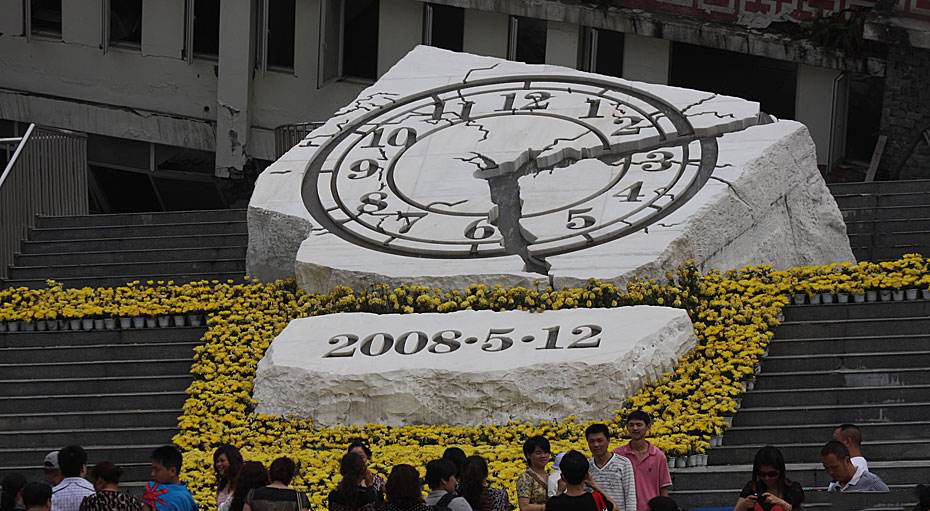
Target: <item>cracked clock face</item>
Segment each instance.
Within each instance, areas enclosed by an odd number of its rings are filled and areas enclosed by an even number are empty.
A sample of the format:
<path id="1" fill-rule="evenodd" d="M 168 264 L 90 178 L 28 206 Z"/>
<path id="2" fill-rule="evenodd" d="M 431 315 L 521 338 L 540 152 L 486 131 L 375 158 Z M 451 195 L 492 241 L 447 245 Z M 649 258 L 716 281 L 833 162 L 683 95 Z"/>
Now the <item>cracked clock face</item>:
<path id="1" fill-rule="evenodd" d="M 685 115 L 667 102 L 645 92 L 610 81 L 576 76 L 513 75 L 456 83 L 403 97 L 380 93 L 380 105 L 356 106 L 365 112 L 340 126 L 338 133 L 310 135 L 302 144 L 319 147 L 308 165 L 302 188 L 303 201 L 323 231 L 368 249 L 405 256 L 450 259 L 519 255 L 529 272 L 548 273 L 547 257 L 577 251 L 618 239 L 651 226 L 687 202 L 707 182 L 716 164 L 717 148 L 714 136 L 698 136 Z"/>

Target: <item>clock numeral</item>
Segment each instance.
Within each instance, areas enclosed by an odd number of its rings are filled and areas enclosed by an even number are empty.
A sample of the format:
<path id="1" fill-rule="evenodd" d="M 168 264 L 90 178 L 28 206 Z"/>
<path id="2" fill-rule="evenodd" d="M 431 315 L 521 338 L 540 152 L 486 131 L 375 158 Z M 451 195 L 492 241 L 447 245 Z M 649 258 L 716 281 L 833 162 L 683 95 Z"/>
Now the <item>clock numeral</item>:
<path id="1" fill-rule="evenodd" d="M 581 117 L 581 119 L 603 118 L 604 116 L 598 114 L 599 109 L 601 101 L 600 99 L 587 99 L 586 102 L 589 106 L 589 110 L 585 116 Z"/>
<path id="2" fill-rule="evenodd" d="M 376 213 L 385 209 L 389 206 L 385 200 L 387 197 L 387 193 L 378 191 L 379 192 L 371 192 L 364 195 L 359 199 L 363 203 L 357 208 L 358 214 L 371 214 Z"/>
<path id="3" fill-rule="evenodd" d="M 568 212 L 568 221 L 566 225 L 566 228 L 574 230 L 584 229 L 593 226 L 597 220 L 592 216 L 585 214 L 591 211 L 594 208 L 580 208 L 576 209 L 570 209 Z"/>
<path id="4" fill-rule="evenodd" d="M 490 225 L 478 225 L 482 222 L 487 222 L 487 218 L 480 218 L 470 223 L 467 227 L 464 234 L 468 239 L 477 240 L 482 240 L 487 239 L 494 235 L 496 231 L 495 227 Z"/>
<path id="5" fill-rule="evenodd" d="M 674 157 L 673 153 L 666 151 L 657 151 L 646 154 L 646 161 L 641 164 L 642 170 L 648 172 L 658 172 L 670 169 L 673 163 L 672 158 Z"/>
<path id="6" fill-rule="evenodd" d="M 633 135 L 638 134 L 641 128 L 637 126 L 644 120 L 642 117 L 630 115 L 624 115 L 622 116 L 615 116 L 614 124 L 620 126 L 610 135 L 612 136 Z"/>
<path id="7" fill-rule="evenodd" d="M 353 173 L 348 175 L 348 179 L 363 179 L 373 175 L 381 170 L 379 163 L 373 159 L 363 159 L 355 162 L 350 165 L 349 170 Z"/>
<path id="8" fill-rule="evenodd" d="M 624 198 L 624 202 L 641 202 L 641 198 L 644 196 L 641 192 L 643 181 L 639 181 L 614 194 L 613 197 Z"/>
<path id="9" fill-rule="evenodd" d="M 544 91 L 536 91 L 525 94 L 524 99 L 531 101 L 520 107 L 519 110 L 544 110 L 548 108 L 549 104 L 547 101 L 552 97 L 551 93 Z M 510 93 L 501 96 L 504 98 L 504 104 L 502 108 L 496 111 L 502 112 L 515 110 L 514 106 L 516 98 L 516 93 Z"/>
<path id="10" fill-rule="evenodd" d="M 461 103 L 461 110 L 457 115 L 462 121 L 467 121 L 471 120 L 471 114 L 472 108 L 475 103 L 471 101 L 464 101 Z M 434 109 L 432 114 L 431 119 L 435 121 L 441 120 L 445 112 L 445 102 L 438 101 L 433 104 Z"/>
<path id="11" fill-rule="evenodd" d="M 398 232 L 402 234 L 410 231 L 410 230 L 418 221 L 427 216 L 427 212 L 398 212 L 397 214 L 398 220 L 401 220 L 405 222 L 404 225 L 399 228 Z"/>
<path id="12" fill-rule="evenodd" d="M 417 131 L 411 127 L 400 127 L 391 132 L 387 139 L 387 143 L 392 146 L 397 147 L 404 146 L 409 147 L 416 142 L 417 136 Z M 378 128 L 372 131 L 372 138 L 369 144 L 361 147 L 365 148 L 384 148 L 382 141 L 384 134 L 384 128 Z"/>

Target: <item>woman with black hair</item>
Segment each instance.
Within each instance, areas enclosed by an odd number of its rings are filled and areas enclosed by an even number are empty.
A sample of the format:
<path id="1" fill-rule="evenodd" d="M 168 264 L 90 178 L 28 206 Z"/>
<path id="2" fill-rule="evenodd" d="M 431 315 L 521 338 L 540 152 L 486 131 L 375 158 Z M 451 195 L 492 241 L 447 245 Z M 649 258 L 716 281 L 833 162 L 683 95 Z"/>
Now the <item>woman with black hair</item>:
<path id="1" fill-rule="evenodd" d="M 328 511 L 371 511 L 382 502 L 381 493 L 370 486 L 363 486 L 362 484 L 366 476 L 367 468 L 362 457 L 354 452 L 349 452 L 342 457 L 340 465 L 340 474 L 342 478 L 336 489 L 331 492 L 328 497 Z"/>
<path id="2" fill-rule="evenodd" d="M 523 451 L 528 469 L 519 476 L 516 482 L 519 511 L 544 511 L 548 493 L 548 473 L 546 468 L 551 456 L 551 448 L 548 440 L 542 436 L 534 436 L 527 439 L 523 446 Z"/>
<path id="3" fill-rule="evenodd" d="M 422 494 L 422 482 L 416 468 L 407 464 L 400 464 L 393 467 L 385 485 L 386 502 L 378 509 L 382 511 L 433 511 L 432 507 L 425 504 Z"/>
<path id="4" fill-rule="evenodd" d="M 26 478 L 21 474 L 17 473 L 12 473 L 4 477 L 0 486 L 2 486 L 2 493 L 0 493 L 0 511 L 17 511 L 25 509 L 22 497 L 22 489 L 26 486 L 27 482 Z"/>
<path id="5" fill-rule="evenodd" d="M 229 445 L 221 445 L 215 451 L 213 455 L 213 460 L 217 483 L 216 486 L 216 500 L 218 508 L 232 495 L 235 479 L 243 463 L 243 458 L 240 452 L 235 446 Z"/>
<path id="6" fill-rule="evenodd" d="M 804 498 L 803 490 L 800 484 L 787 478 L 784 458 L 780 450 L 772 446 L 765 446 L 757 452 L 754 459 L 752 479 L 744 487 L 733 511 L 796 511 L 801 509 Z"/>
<path id="7" fill-rule="evenodd" d="M 513 507 L 509 500 L 506 490 L 488 487 L 487 479 L 489 475 L 488 465 L 485 459 L 477 454 L 466 459 L 461 480 L 459 484 L 460 493 L 468 502 L 474 511 L 511 511 Z"/>
<path id="8" fill-rule="evenodd" d="M 80 505 L 80 511 L 142 511 L 144 507 L 143 503 L 136 498 L 119 491 L 119 483 L 123 472 L 121 468 L 110 462 L 105 461 L 95 465 L 91 472 L 90 478 L 94 485 L 96 492 L 84 498 Z"/>
<path id="9" fill-rule="evenodd" d="M 234 482 L 234 489 L 232 495 L 224 504 L 220 510 L 237 511 L 250 511 L 247 500 L 252 490 L 268 485 L 270 482 L 267 470 L 261 462 L 249 461 L 243 463 Z"/>
<path id="10" fill-rule="evenodd" d="M 361 457 L 365 465 L 366 470 L 365 475 L 361 482 L 362 486 L 371 487 L 383 495 L 385 484 L 385 480 L 381 475 L 373 473 L 368 467 L 372 456 L 372 452 L 367 443 L 361 440 L 354 440 L 349 445 L 347 449 L 347 453 L 355 453 Z"/>
<path id="11" fill-rule="evenodd" d="M 271 482 L 266 486 L 254 489 L 247 494 L 244 509 L 248 511 L 308 511 L 310 507 L 310 501 L 304 493 L 293 489 L 289 486 L 296 473 L 296 463 L 288 457 L 279 457 L 272 462 L 268 470 L 268 477 Z"/>

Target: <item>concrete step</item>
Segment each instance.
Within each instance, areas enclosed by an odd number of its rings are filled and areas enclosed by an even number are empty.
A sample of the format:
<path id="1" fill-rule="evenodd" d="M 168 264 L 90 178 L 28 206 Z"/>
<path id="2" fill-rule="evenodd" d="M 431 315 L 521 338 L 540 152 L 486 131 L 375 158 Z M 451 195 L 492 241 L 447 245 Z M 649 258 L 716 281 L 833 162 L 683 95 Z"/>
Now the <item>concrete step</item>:
<path id="1" fill-rule="evenodd" d="M 841 212 L 845 221 L 892 220 L 905 220 L 913 218 L 921 218 L 926 216 L 926 206 L 922 205 L 915 205 L 913 206 L 875 207 L 855 208 L 841 208 Z"/>
<path id="2" fill-rule="evenodd" d="M 824 371 L 844 369 L 892 369 L 930 366 L 930 351 L 923 351 L 870 353 L 818 354 L 779 356 L 769 356 L 764 358 L 762 364 L 763 371 L 767 373 L 775 373 L 785 371 Z"/>
<path id="3" fill-rule="evenodd" d="M 755 408 L 742 407 L 735 416 L 732 424 L 737 426 L 786 425 L 833 422 L 837 424 L 844 423 L 858 423 L 882 421 L 901 422 L 926 420 L 930 413 L 930 402 L 923 402 L 841 405 L 799 405 L 791 406 Z"/>
<path id="4" fill-rule="evenodd" d="M 900 259 L 903 255 L 911 253 L 916 253 L 924 255 L 930 255 L 930 245 L 923 245 L 917 246 L 905 245 L 897 247 L 852 247 L 853 253 L 857 261 L 869 261 L 873 262 L 890 261 L 894 261 Z"/>
<path id="5" fill-rule="evenodd" d="M 842 195 L 833 195 L 840 209 L 874 207 L 917 206 L 921 205 L 930 206 L 930 191 L 909 191 L 903 192 L 883 193 L 878 195 L 866 193 L 858 193 Z"/>
<path id="6" fill-rule="evenodd" d="M 141 495 L 144 482 L 151 481 L 151 462 L 147 459 L 133 462 L 125 462 L 118 464 L 123 471 L 123 474 L 120 484 L 120 490 L 139 497 Z M 41 466 L 33 464 L 28 466 L 11 466 L 5 467 L 0 464 L 0 479 L 11 472 L 17 472 L 23 475 L 29 481 L 44 481 L 44 473 Z M 35 463 L 41 464 L 44 458 L 44 453 Z M 182 473 L 182 481 L 184 481 L 184 474 Z"/>
<path id="7" fill-rule="evenodd" d="M 0 348 L 0 359 L 6 364 L 56 362 L 80 362 L 104 359 L 109 360 L 126 360 L 170 358 L 168 359 L 193 358 L 193 348 L 202 343 L 196 342 L 179 342 L 132 344 L 96 345 L 62 346 L 18 348 Z"/>
<path id="8" fill-rule="evenodd" d="M 892 336 L 914 334 L 924 334 L 930 332 L 930 316 L 915 316 L 910 317 L 873 318 L 869 319 L 836 319 L 809 321 L 786 321 L 776 328 L 776 337 L 781 338 L 839 337 L 871 335 L 885 335 Z"/>
<path id="9" fill-rule="evenodd" d="M 245 274 L 245 258 L 240 259 L 171 261 L 130 262 L 66 265 L 58 266 L 11 267 L 10 280 L 43 279 L 55 279 L 123 275 L 129 276 L 142 275 L 169 275 L 177 273 L 224 273 L 237 272 L 241 274 Z"/>
<path id="10" fill-rule="evenodd" d="M 757 377 L 755 388 L 760 390 L 775 389 L 817 388 L 924 385 L 930 384 L 930 364 L 929 366 L 900 369 L 850 369 L 827 371 L 789 371 L 778 373 L 768 373 L 764 372 Z"/>
<path id="11" fill-rule="evenodd" d="M 123 263 L 161 261 L 186 261 L 209 260 L 244 259 L 246 254 L 246 246 L 236 247 L 175 248 L 174 249 L 148 250 L 99 251 L 49 254 L 17 254 L 14 258 L 14 266 L 19 267 L 42 266 L 61 266 L 83 264 Z"/>
<path id="12" fill-rule="evenodd" d="M 162 443 L 147 443 L 145 444 L 121 445 L 86 445 L 82 446 L 87 453 L 89 466 L 101 461 L 110 461 L 118 465 L 125 463 L 141 463 L 149 461 L 152 450 L 166 444 Z M 41 462 L 50 449 L 46 447 L 25 447 L 21 446 L 12 448 L 0 448 L 0 467 L 12 467 L 21 466 L 28 467 L 34 465 L 36 461 Z"/>
<path id="13" fill-rule="evenodd" d="M 791 305 L 783 308 L 783 312 L 787 321 L 815 321 L 853 319 L 876 319 L 896 317 L 916 317 L 925 316 L 930 317 L 930 300 L 919 299 L 914 301 L 850 303 L 842 304 L 838 303 L 813 305 Z"/>
<path id="14" fill-rule="evenodd" d="M 17 332 L 13 333 L 9 332 L 0 333 L 0 348 L 14 348 L 68 346 L 112 345 L 121 344 L 171 343 L 169 342 L 187 343 L 202 339 L 206 332 L 206 327 L 169 327 L 165 328 L 117 330 L 71 331 Z"/>
<path id="15" fill-rule="evenodd" d="M 114 214 L 105 214 L 66 216 L 36 216 L 36 227 L 45 228 L 104 226 L 146 226 L 177 223 L 196 222 L 245 221 L 247 210 L 243 209 L 229 209 L 225 210 L 204 210 Z"/>
<path id="16" fill-rule="evenodd" d="M 154 443 L 169 444 L 172 438 L 179 430 L 175 427 L 139 427 L 135 428 L 104 428 L 49 430 L 22 430 L 0 431 L 0 449 L 10 449 L 19 446 L 26 446 L 53 450 L 69 444 L 88 445 L 99 443 L 110 445 L 156 444 Z"/>
<path id="17" fill-rule="evenodd" d="M 121 238 L 104 238 L 69 240 L 35 241 L 25 240 L 21 242 L 21 254 L 50 254 L 79 252 L 137 250 L 152 250 L 186 248 L 228 247 L 246 247 L 248 243 L 248 235 L 244 233 L 224 234 L 200 234 L 188 233 L 183 235 L 169 236 L 129 236 Z"/>
<path id="18" fill-rule="evenodd" d="M 31 228 L 28 233 L 28 239 L 36 241 L 101 239 L 119 239 L 143 235 L 158 236 L 175 236 L 195 234 L 247 234 L 247 223 L 243 220 L 239 221 L 203 222 L 185 222 L 154 225 L 145 227 L 128 225 L 116 226 L 105 226 L 45 228 Z"/>
<path id="19" fill-rule="evenodd" d="M 869 336 L 834 338 L 791 339 L 777 339 L 770 345 L 769 356 L 804 355 L 814 353 L 835 353 L 839 354 L 852 353 L 919 351 L 930 350 L 930 334 L 926 335 L 910 335 L 889 337 L 885 336 Z"/>
<path id="20" fill-rule="evenodd" d="M 66 288 L 101 287 L 119 287 L 133 281 L 145 282 L 150 281 L 172 281 L 179 284 L 183 283 L 203 280 L 225 282 L 230 280 L 238 284 L 244 280 L 244 272 L 224 272 L 220 273 L 180 273 L 149 275 L 123 275 L 92 277 L 78 277 L 56 278 L 55 280 L 60 283 Z M 5 287 L 12 287 L 16 288 L 23 287 L 34 289 L 47 287 L 46 279 L 19 279 L 3 281 L 1 285 Z"/>
<path id="21" fill-rule="evenodd" d="M 930 231 L 930 218 L 911 218 L 907 219 L 887 220 L 846 220 L 847 231 L 848 235 L 859 234 L 886 233 L 904 232 L 925 231 Z"/>
<path id="22" fill-rule="evenodd" d="M 832 183 L 827 185 L 832 194 L 837 195 L 860 194 L 874 194 L 903 193 L 919 191 L 922 192 L 930 192 L 930 180 L 897 180 L 891 181 L 852 182 L 846 183 Z"/>
<path id="23" fill-rule="evenodd" d="M 181 408 L 161 409 L 147 408 L 143 406 L 138 409 L 130 410 L 109 410 L 98 407 L 91 411 L 63 412 L 54 411 L 37 413 L 22 413 L 0 414 L 0 430 L 19 430 L 34 429 L 39 430 L 76 428 L 80 429 L 101 428 L 126 428 L 152 426 L 172 427 L 177 425 L 177 419 L 182 412 Z"/>
<path id="24" fill-rule="evenodd" d="M 877 386 L 822 388 L 807 389 L 803 388 L 774 390 L 753 390 L 746 393 L 742 400 L 742 407 L 755 408 L 769 406 L 788 406 L 800 403 L 807 405 L 851 405 L 859 403 L 873 403 L 871 404 L 917 402 L 930 397 L 930 385 L 918 386 Z M 927 436 L 930 437 L 930 429 Z"/>
<path id="25" fill-rule="evenodd" d="M 171 359 L 155 359 L 120 361 L 101 360 L 93 361 L 16 364 L 0 363 L 0 373 L 7 379 L 45 378 L 62 377 L 121 376 L 175 374 L 182 374 L 190 371 L 192 361 L 190 357 Z"/>
<path id="26" fill-rule="evenodd" d="M 916 503 L 914 492 L 914 485 L 901 485 L 899 486 L 890 486 L 890 492 L 845 493 L 837 492 L 826 492 L 824 488 L 811 488 L 806 490 L 803 510 L 826 510 L 896 511 L 912 511 Z M 736 502 L 741 488 L 721 488 L 678 491 L 673 488 L 669 495 L 684 509 L 711 509 L 715 511 L 721 509 L 732 509 Z"/>
<path id="27" fill-rule="evenodd" d="M 925 246 L 930 245 L 930 231 L 904 231 L 900 232 L 885 232 L 857 234 L 848 234 L 851 247 L 862 247 L 866 246 L 877 247 L 892 247 Z"/>
<path id="28" fill-rule="evenodd" d="M 762 441 L 776 444 L 825 442 L 830 439 L 837 424 L 832 422 L 825 424 L 810 424 L 773 426 L 765 425 L 760 426 L 732 427 L 725 432 L 723 438 L 724 445 L 733 445 L 756 444 Z M 925 438 L 930 430 L 930 420 L 904 422 L 884 422 L 864 423 L 856 424 L 861 429 L 866 445 L 873 440 L 912 440 Z"/>
<path id="29" fill-rule="evenodd" d="M 6 396 L 0 403 L 0 414 L 25 413 L 38 413 L 46 411 L 72 411 L 77 412 L 102 408 L 113 410 L 130 410 L 144 408 L 181 408 L 187 396 L 185 391 L 175 391 L 127 393 L 66 394 Z"/>
<path id="30" fill-rule="evenodd" d="M 868 453 L 868 458 L 877 461 L 922 460 L 930 459 L 930 438 L 917 439 L 882 441 L 871 441 L 863 447 L 863 451 Z M 712 449 L 709 454 L 708 463 L 712 465 L 721 465 L 740 464 L 752 460 L 756 452 L 766 444 L 760 444 L 758 441 L 754 444 L 723 446 Z M 773 445 L 780 450 L 788 463 L 817 462 L 820 458 L 820 451 L 830 436 L 821 441 L 806 443 L 797 443 L 777 444 L 765 439 L 768 445 Z"/>
<path id="31" fill-rule="evenodd" d="M 6 380 L 0 380 L 0 395 L 7 396 L 88 394 L 105 390 L 109 392 L 149 392 L 182 391 L 186 390 L 194 379 L 190 374 L 173 375 L 109 377 L 61 378 Z"/>

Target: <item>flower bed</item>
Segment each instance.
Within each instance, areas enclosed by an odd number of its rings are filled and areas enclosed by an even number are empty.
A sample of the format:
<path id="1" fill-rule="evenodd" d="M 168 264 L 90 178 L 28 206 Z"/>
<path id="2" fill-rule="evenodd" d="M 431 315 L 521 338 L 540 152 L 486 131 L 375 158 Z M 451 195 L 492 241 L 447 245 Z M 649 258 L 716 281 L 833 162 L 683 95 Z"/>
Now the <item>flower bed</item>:
<path id="1" fill-rule="evenodd" d="M 591 282 L 585 288 L 560 290 L 507 289 L 478 286 L 449 293 L 418 287 L 361 290 L 339 289 L 327 295 L 310 295 L 297 291 L 292 282 L 230 284 L 215 282 L 178 285 L 158 282 L 110 289 L 65 290 L 53 283 L 45 290 L 0 290 L 0 322 L 97 317 L 135 317 L 136 310 L 155 317 L 185 314 L 209 314 L 208 328 L 203 344 L 195 349 L 194 376 L 174 442 L 186 452 L 184 476 L 198 500 L 209 507 L 212 497 L 212 449 L 221 442 L 239 445 L 247 458 L 268 462 L 280 455 L 289 455 L 301 463 L 294 485 L 308 491 L 315 508 L 324 505 L 325 495 L 337 483 L 338 461 L 350 439 L 365 437 L 375 450 L 374 469 L 385 474 L 393 464 L 404 462 L 420 466 L 453 444 L 488 457 L 493 483 L 507 488 L 513 498 L 514 481 L 523 469 L 521 446 L 527 435 L 544 434 L 552 441 L 554 450 L 587 449 L 582 434 L 585 424 L 570 417 L 537 424 L 519 422 L 470 428 L 413 426 L 397 428 L 374 425 L 316 429 L 310 420 L 255 415 L 251 392 L 257 363 L 275 336 L 294 318 L 341 312 L 361 311 L 383 313 L 446 312 L 465 309 L 542 310 L 581 307 L 619 307 L 637 304 L 665 305 L 688 310 L 700 344 L 682 358 L 674 371 L 655 375 L 655 381 L 618 406 L 617 416 L 605 419 L 617 434 L 628 411 L 640 407 L 656 417 L 652 441 L 672 457 L 697 459 L 725 429 L 739 405 L 740 396 L 751 386 L 783 306 L 796 294 L 815 295 L 845 293 L 852 296 L 869 291 L 913 289 L 922 292 L 930 288 L 928 261 L 915 254 L 894 262 L 827 265 L 776 271 L 764 265 L 721 274 L 714 272 L 702 276 L 690 265 L 667 277 L 665 283 L 636 282 L 623 291 L 611 285 Z"/>

